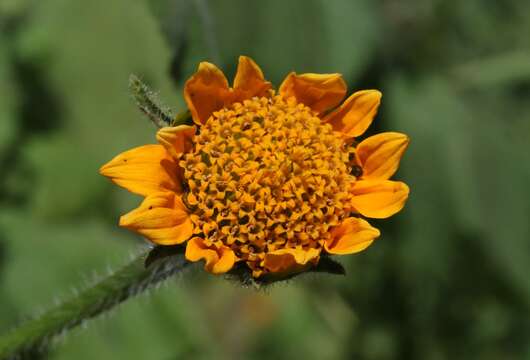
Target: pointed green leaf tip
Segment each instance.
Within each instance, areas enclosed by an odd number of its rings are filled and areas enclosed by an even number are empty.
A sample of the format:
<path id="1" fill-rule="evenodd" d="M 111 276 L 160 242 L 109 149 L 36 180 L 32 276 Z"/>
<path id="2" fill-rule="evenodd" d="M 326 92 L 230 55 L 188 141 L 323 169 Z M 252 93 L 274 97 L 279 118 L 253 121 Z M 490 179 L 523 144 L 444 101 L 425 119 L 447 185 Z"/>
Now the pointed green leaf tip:
<path id="1" fill-rule="evenodd" d="M 151 121 L 159 128 L 170 126 L 175 126 L 192 123 L 191 118 L 191 114 L 188 109 L 173 116 L 173 110 L 163 104 L 156 93 L 151 90 L 148 86 L 135 75 L 131 74 L 129 78 L 129 90 L 134 98 L 139 109 L 148 116 Z"/>
<path id="2" fill-rule="evenodd" d="M 159 128 L 170 126 L 173 118 L 171 109 L 163 105 L 162 104 L 158 96 L 143 82 L 135 75 L 131 74 L 129 78 L 129 90 L 135 100 L 137 105 L 142 112 L 147 115 L 152 122 Z"/>

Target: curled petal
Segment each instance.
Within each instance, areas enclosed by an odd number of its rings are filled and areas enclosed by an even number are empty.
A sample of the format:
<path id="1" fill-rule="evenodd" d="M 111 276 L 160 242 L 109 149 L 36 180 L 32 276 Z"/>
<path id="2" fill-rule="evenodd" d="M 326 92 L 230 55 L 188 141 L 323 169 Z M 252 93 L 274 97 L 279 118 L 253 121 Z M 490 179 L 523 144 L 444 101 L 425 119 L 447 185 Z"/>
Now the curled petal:
<path id="1" fill-rule="evenodd" d="M 320 253 L 320 249 L 311 248 L 307 250 L 289 248 L 291 249 L 280 249 L 266 254 L 264 260 L 263 266 L 272 273 L 293 272 L 299 271 L 307 267 L 310 263 L 317 264 Z"/>
<path id="2" fill-rule="evenodd" d="M 187 242 L 185 256 L 187 260 L 194 262 L 204 259 L 205 261 L 205 269 L 209 272 L 215 274 L 220 274 L 228 272 L 233 266 L 236 260 L 235 254 L 229 247 L 223 246 L 217 248 L 214 246 L 207 247 L 204 243 L 202 238 L 194 237 Z"/>
<path id="3" fill-rule="evenodd" d="M 179 158 L 181 154 L 189 152 L 193 147 L 193 138 L 195 134 L 196 130 L 196 126 L 181 125 L 174 127 L 166 127 L 162 128 L 157 132 L 156 137 L 159 143 L 165 147 L 166 149 L 175 159 Z"/>
<path id="4" fill-rule="evenodd" d="M 193 230 L 193 225 L 190 219 L 185 206 L 179 196 L 171 192 L 164 192 L 147 196 L 139 207 L 120 218 L 120 226 L 124 227 L 139 233 L 155 243 L 162 245 L 173 245 L 182 243 L 191 237 Z"/>
<path id="5" fill-rule="evenodd" d="M 342 105 L 323 118 L 323 122 L 327 122 L 331 124 L 334 130 L 346 138 L 351 138 L 359 136 L 365 132 L 372 122 L 377 112 L 382 95 L 378 90 L 364 90 L 356 92 L 346 99 Z"/>
<path id="6" fill-rule="evenodd" d="M 340 104 L 346 93 L 347 88 L 341 74 L 317 74 L 309 73 L 297 75 L 294 71 L 287 76 L 281 85 L 279 90 L 280 94 L 287 98 L 290 97 L 295 97 L 298 102 L 306 105 L 318 113 L 322 113 Z"/>
<path id="7" fill-rule="evenodd" d="M 365 220 L 358 218 L 351 217 L 346 219 L 338 226 L 331 230 L 331 235 L 324 245 L 326 251 L 331 254 L 337 254 L 342 255 L 356 253 L 366 249 L 380 234 L 379 230 L 373 227 Z"/>
<path id="8" fill-rule="evenodd" d="M 390 178 L 397 170 L 399 166 L 400 160 L 409 144 L 409 137 L 403 134 L 395 132 L 388 132 L 372 136 L 362 141 L 356 148 L 356 158 L 363 171 L 363 179 L 386 180 Z"/>
<path id="9" fill-rule="evenodd" d="M 234 94 L 233 101 L 241 102 L 244 100 L 249 99 L 255 96 L 260 97 L 265 96 L 271 88 L 271 83 L 265 80 L 263 73 L 259 66 L 250 58 L 245 56 L 240 56 L 236 75 L 234 81 Z"/>
<path id="10" fill-rule="evenodd" d="M 194 121 L 198 125 L 203 125 L 213 112 L 223 108 L 230 93 L 227 80 L 222 71 L 213 64 L 206 62 L 201 62 L 196 73 L 185 83 L 184 90 L 184 97 Z"/>
<path id="11" fill-rule="evenodd" d="M 134 193 L 141 195 L 146 196 L 152 193 L 168 190 L 176 192 L 181 192 L 181 180 L 179 176 L 179 167 L 162 145 L 145 145 L 127 151 L 120 154 L 104 165 L 99 170 L 101 174 L 107 177 L 120 186 Z"/>
<path id="12" fill-rule="evenodd" d="M 380 181 L 368 180 L 361 180 L 354 182 L 351 191 L 354 195 L 352 199 L 352 206 L 361 214 L 370 218 L 386 218 L 391 216 L 400 211 L 403 207 L 409 195 L 409 189 L 406 183 L 387 180 Z"/>

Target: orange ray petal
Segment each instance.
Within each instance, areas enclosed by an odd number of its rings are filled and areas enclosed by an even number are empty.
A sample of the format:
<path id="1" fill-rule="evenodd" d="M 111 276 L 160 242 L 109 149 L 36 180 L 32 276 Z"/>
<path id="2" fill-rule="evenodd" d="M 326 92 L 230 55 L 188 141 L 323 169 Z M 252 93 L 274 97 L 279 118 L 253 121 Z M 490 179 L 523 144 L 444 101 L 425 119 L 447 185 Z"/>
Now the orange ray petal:
<path id="1" fill-rule="evenodd" d="M 290 272 L 295 272 L 304 269 L 310 262 L 314 264 L 318 261 L 320 250 L 318 249 L 311 248 L 307 250 L 288 248 L 290 249 L 280 249 L 266 254 L 264 260 L 263 266 L 268 270 L 275 273 Z"/>
<path id="2" fill-rule="evenodd" d="M 152 193 L 168 190 L 176 192 L 181 192 L 181 180 L 179 176 L 179 167 L 162 145 L 145 145 L 123 152 L 101 167 L 99 171 L 103 175 L 109 178 L 118 185 L 134 193 L 141 195 L 146 196 Z"/>
<path id="3" fill-rule="evenodd" d="M 195 134 L 196 130 L 196 126 L 181 125 L 174 127 L 166 127 L 162 128 L 158 131 L 156 135 L 157 141 L 167 149 L 167 150 L 175 159 L 179 158 L 181 154 L 189 152 L 193 147 L 193 138 Z"/>
<path id="4" fill-rule="evenodd" d="M 346 99 L 342 105 L 323 118 L 323 122 L 327 122 L 331 124 L 334 130 L 338 132 L 345 138 L 352 138 L 362 135 L 370 125 L 377 112 L 382 95 L 378 90 L 364 90 L 356 92 Z"/>
<path id="5" fill-rule="evenodd" d="M 194 262 L 204 259 L 205 261 L 205 269 L 209 272 L 215 274 L 220 274 L 228 272 L 233 266 L 236 260 L 235 253 L 229 248 L 225 246 L 221 246 L 220 248 L 210 247 L 206 246 L 201 238 L 195 237 L 188 241 L 186 248 L 185 256 L 187 260 Z"/>
<path id="6" fill-rule="evenodd" d="M 400 211 L 403 207 L 409 195 L 409 189 L 406 183 L 387 180 L 380 181 L 368 180 L 362 180 L 354 182 L 351 191 L 353 195 L 351 205 L 361 214 L 370 218 L 386 218 L 391 216 Z"/>
<path id="7" fill-rule="evenodd" d="M 331 236 L 324 245 L 326 251 L 331 254 L 337 254 L 342 255 L 356 253 L 366 249 L 380 234 L 379 230 L 373 227 L 365 220 L 358 218 L 351 217 L 346 219 L 338 226 L 331 230 Z"/>
<path id="8" fill-rule="evenodd" d="M 341 74 L 317 74 L 309 73 L 297 75 L 294 71 L 286 77 L 281 85 L 279 90 L 280 94 L 287 98 L 290 97 L 295 97 L 298 102 L 304 104 L 320 114 L 340 104 L 346 93 L 347 88 Z"/>
<path id="9" fill-rule="evenodd" d="M 187 210 L 180 197 L 174 193 L 170 192 L 163 192 L 151 195 L 146 198 L 139 207 L 120 218 L 120 226 L 124 227 L 139 233 L 155 243 L 162 245 L 172 245 L 182 243 L 190 238 L 193 232 L 193 225 L 188 215 Z"/>
<path id="10" fill-rule="evenodd" d="M 213 64 L 206 62 L 201 62 L 196 73 L 186 81 L 184 88 L 184 97 L 194 121 L 198 125 L 203 125 L 212 113 L 224 107 L 226 101 L 230 94 L 227 80 L 222 71 Z"/>
<path id="11" fill-rule="evenodd" d="M 265 80 L 263 73 L 259 66 L 250 58 L 245 56 L 240 56 L 236 75 L 234 81 L 234 93 L 232 101 L 242 102 L 244 100 L 249 99 L 255 96 L 259 97 L 266 96 L 268 91 L 272 87 L 271 83 Z"/>
<path id="12" fill-rule="evenodd" d="M 363 171 L 362 179 L 381 180 L 387 180 L 396 172 L 399 166 L 400 160 L 409 144 L 409 137 L 403 134 L 395 132 L 385 132 L 369 137 L 361 142 L 356 148 L 356 158 Z"/>

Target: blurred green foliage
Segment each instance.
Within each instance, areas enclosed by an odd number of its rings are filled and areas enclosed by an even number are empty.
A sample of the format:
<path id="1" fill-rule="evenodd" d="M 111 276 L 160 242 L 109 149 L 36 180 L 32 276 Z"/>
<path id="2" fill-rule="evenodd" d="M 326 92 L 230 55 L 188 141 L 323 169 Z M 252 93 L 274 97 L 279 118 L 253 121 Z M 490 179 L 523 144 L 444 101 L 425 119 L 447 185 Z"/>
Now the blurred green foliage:
<path id="1" fill-rule="evenodd" d="M 530 41 L 530 2 L 522 0 L 378 0 L 217 1 L 197 0 L 162 0 L 138 1 L 2 0 L 0 10 L 0 331 L 4 331 L 98 272 L 123 262 L 143 241 L 116 226 L 118 215 L 134 207 L 140 199 L 111 185 L 97 173 L 98 167 L 120 151 L 154 141 L 154 128 L 136 109 L 126 90 L 129 73 L 138 74 L 178 111 L 184 109 L 180 88 L 200 60 L 212 60 L 232 76 L 240 53 L 252 56 L 277 86 L 287 72 L 343 72 L 351 89 L 376 88 L 383 90 L 383 105 L 371 132 L 395 130 L 409 134 L 413 140 L 397 177 L 408 182 L 413 192 L 405 210 L 390 220 L 377 222 L 384 235 L 366 252 L 343 259 L 348 272 L 347 277 L 309 276 L 258 294 L 202 273 L 176 280 L 151 295 L 130 302 L 71 337 L 44 356 L 51 359 L 301 358 L 314 359 L 443 359 L 447 358 L 508 359 L 530 358 Z"/>

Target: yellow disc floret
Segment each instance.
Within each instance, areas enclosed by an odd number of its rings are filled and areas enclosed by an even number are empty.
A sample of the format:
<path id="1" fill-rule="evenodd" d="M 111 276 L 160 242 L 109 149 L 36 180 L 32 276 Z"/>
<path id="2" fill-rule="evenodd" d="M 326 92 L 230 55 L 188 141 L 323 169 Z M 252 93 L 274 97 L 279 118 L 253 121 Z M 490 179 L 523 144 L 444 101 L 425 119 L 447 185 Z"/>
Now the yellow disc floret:
<path id="1" fill-rule="evenodd" d="M 257 274 L 264 272 L 263 260 L 266 253 L 285 248 L 312 249 L 320 250 L 328 237 L 330 228 L 339 224 L 350 212 L 351 195 L 348 190 L 352 181 L 350 161 L 350 147 L 346 147 L 340 139 L 335 136 L 330 125 L 322 123 L 313 110 L 291 98 L 287 99 L 278 96 L 256 98 L 233 104 L 213 114 L 200 129 L 200 134 L 196 135 L 194 150 L 183 156 L 180 164 L 183 168 L 188 190 L 182 198 L 190 210 L 196 236 L 203 237 L 206 246 L 227 246 Z"/>

